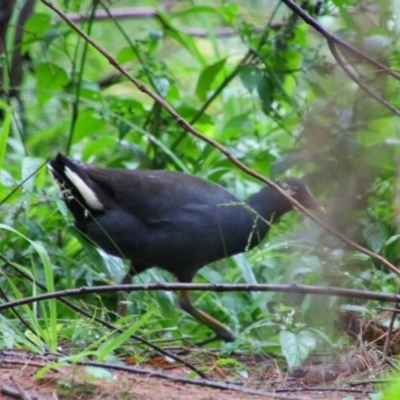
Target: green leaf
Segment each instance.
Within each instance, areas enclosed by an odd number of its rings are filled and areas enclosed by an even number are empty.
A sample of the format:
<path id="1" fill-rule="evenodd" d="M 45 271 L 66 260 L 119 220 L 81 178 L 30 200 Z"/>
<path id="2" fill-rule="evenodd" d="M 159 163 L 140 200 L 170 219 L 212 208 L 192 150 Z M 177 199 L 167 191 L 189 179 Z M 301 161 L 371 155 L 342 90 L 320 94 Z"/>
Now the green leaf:
<path id="1" fill-rule="evenodd" d="M 97 134 L 105 129 L 106 123 L 103 118 L 102 120 L 96 111 L 88 109 L 80 112 L 75 126 L 73 137 L 73 143 L 76 143 L 80 141 L 84 138 L 93 134 Z"/>
<path id="2" fill-rule="evenodd" d="M 100 360 L 104 360 L 111 352 L 118 348 L 126 341 L 143 325 L 147 323 L 151 315 L 156 311 L 154 309 L 149 311 L 145 314 L 140 317 L 135 324 L 125 330 L 119 335 L 117 337 L 111 338 L 101 345 L 97 353 Z"/>
<path id="3" fill-rule="evenodd" d="M 43 160 L 38 158 L 29 157 L 25 157 L 22 161 L 21 176 L 22 180 L 26 180 L 29 176 L 31 178 L 29 179 L 24 182 L 24 189 L 28 191 L 28 192 L 32 192 L 34 188 L 35 178 L 33 174 L 43 162 Z"/>
<path id="4" fill-rule="evenodd" d="M 201 73 L 196 86 L 196 95 L 201 101 L 205 101 L 208 93 L 213 82 L 215 78 L 224 66 L 226 62 L 226 58 L 225 58 L 213 64 L 206 67 Z"/>
<path id="5" fill-rule="evenodd" d="M 116 57 L 118 62 L 120 63 L 124 63 L 132 61 L 136 59 L 137 59 L 137 52 L 131 46 L 127 46 L 127 47 L 122 48 L 118 53 Z"/>
<path id="6" fill-rule="evenodd" d="M 236 2 L 225 2 L 220 6 L 219 5 L 218 10 L 220 13 L 221 17 L 223 17 L 228 24 L 231 25 L 235 24 L 237 20 L 239 13 L 240 7 L 239 9 L 239 4 Z"/>
<path id="7" fill-rule="evenodd" d="M 68 84 L 68 75 L 64 69 L 52 63 L 43 63 L 36 66 L 37 88 L 37 96 L 39 105 L 42 106 L 48 101 L 59 91 L 63 90 L 64 86 Z"/>
<path id="8" fill-rule="evenodd" d="M 283 353 L 290 368 L 300 365 L 304 360 L 306 360 L 311 350 L 315 348 L 316 344 L 316 340 L 314 334 L 308 331 L 302 331 L 298 333 L 294 333 L 287 331 L 281 331 L 279 336 L 281 348 Z"/>
<path id="9" fill-rule="evenodd" d="M 265 114 L 269 115 L 272 109 L 272 104 L 274 100 L 274 96 L 276 88 L 276 84 L 269 73 L 264 71 L 261 76 L 259 83 L 257 87 L 258 94 L 262 104 L 262 108 Z"/>
<path id="10" fill-rule="evenodd" d="M 384 224 L 377 222 L 372 222 L 365 227 L 363 231 L 363 235 L 369 247 L 376 253 L 380 252 L 384 245 L 387 240 L 387 230 Z"/>
<path id="11" fill-rule="evenodd" d="M 254 89 L 256 89 L 260 84 L 263 77 L 263 73 L 261 69 L 256 66 L 252 65 L 245 65 L 240 68 L 239 76 L 243 84 L 249 93 L 252 93 Z"/>
<path id="12" fill-rule="evenodd" d="M 51 363 L 42 368 L 38 371 L 36 372 L 35 376 L 37 379 L 41 379 L 47 372 L 53 369 L 56 370 L 60 367 L 64 365 L 66 365 L 65 364 L 58 362 L 53 362 L 55 363 Z"/>
<path id="13" fill-rule="evenodd" d="M 45 34 L 47 30 L 51 29 L 52 26 L 51 21 L 51 17 L 49 14 L 41 13 L 34 13 L 27 21 L 24 27 L 24 31 L 22 47 L 22 53 L 28 52 L 32 46 L 33 43 L 40 40 Z"/>
<path id="14" fill-rule="evenodd" d="M 166 31 L 166 35 L 174 39 L 186 49 L 191 55 L 195 57 L 195 59 L 203 65 L 207 64 L 205 58 L 203 55 L 198 49 L 195 40 L 191 37 L 187 35 L 180 32 L 173 24 L 170 19 L 166 14 L 159 12 L 158 16 L 161 22 L 165 25 Z"/>
<path id="15" fill-rule="evenodd" d="M 159 78 L 154 78 L 153 81 L 161 97 L 166 97 L 170 86 L 170 82 L 167 78 L 163 77 Z"/>
<path id="16" fill-rule="evenodd" d="M 114 380 L 113 374 L 111 372 L 104 368 L 89 366 L 87 366 L 83 368 L 94 377 L 99 379 L 103 379 L 110 382 L 113 382 Z"/>

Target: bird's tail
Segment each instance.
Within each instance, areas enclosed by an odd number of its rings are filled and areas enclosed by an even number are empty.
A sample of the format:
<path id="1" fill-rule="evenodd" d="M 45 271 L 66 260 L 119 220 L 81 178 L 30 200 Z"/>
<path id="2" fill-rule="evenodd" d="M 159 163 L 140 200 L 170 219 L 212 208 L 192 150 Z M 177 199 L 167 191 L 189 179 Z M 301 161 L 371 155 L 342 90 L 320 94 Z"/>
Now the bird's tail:
<path id="1" fill-rule="evenodd" d="M 93 188 L 94 183 L 86 172 L 83 164 L 81 165 L 77 162 L 71 160 L 62 154 L 58 154 L 54 159 L 49 161 L 49 167 L 50 171 L 60 188 L 66 204 L 76 220 L 81 220 L 88 216 L 88 212 L 93 213 L 103 210 L 104 206 L 100 201 Z"/>

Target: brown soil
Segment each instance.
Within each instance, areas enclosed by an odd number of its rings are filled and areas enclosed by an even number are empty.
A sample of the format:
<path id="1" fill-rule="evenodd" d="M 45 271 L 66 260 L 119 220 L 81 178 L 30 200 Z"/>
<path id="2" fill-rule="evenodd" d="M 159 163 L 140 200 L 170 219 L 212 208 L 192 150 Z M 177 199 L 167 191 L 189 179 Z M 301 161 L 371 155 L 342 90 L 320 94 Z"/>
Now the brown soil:
<path id="1" fill-rule="evenodd" d="M 281 375 L 275 367 L 260 367 L 254 357 L 250 360 L 238 356 L 241 365 L 245 366 L 249 374 L 245 379 L 231 368 L 217 367 L 210 362 L 205 370 L 211 381 L 230 387 L 235 380 L 237 390 L 225 390 L 209 387 L 198 379 L 196 385 L 192 382 L 186 383 L 173 381 L 180 378 L 191 380 L 193 375 L 188 369 L 173 366 L 166 361 L 162 367 L 158 360 L 156 366 L 135 366 L 135 368 L 154 371 L 154 374 L 143 374 L 105 369 L 101 378 L 94 376 L 81 366 L 54 365 L 54 369 L 49 369 L 40 379 L 36 375 L 41 369 L 51 363 L 48 358 L 35 356 L 22 352 L 5 350 L 0 353 L 0 399 L 9 400 L 13 399 L 34 400 L 73 400 L 77 399 L 88 400 L 106 399 L 175 400 L 228 400 L 235 399 L 246 400 L 271 399 L 282 398 L 295 400 L 308 399 L 342 399 L 350 395 L 356 400 L 369 398 L 366 389 L 366 384 L 360 384 L 357 389 L 340 389 L 323 385 L 318 389 L 306 388 L 299 382 Z M 191 357 L 197 359 L 202 358 L 202 354 Z M 259 391 L 253 394 L 244 391 Z M 169 376 L 163 379 L 159 374 Z M 369 378 L 364 377 L 364 383 Z"/>

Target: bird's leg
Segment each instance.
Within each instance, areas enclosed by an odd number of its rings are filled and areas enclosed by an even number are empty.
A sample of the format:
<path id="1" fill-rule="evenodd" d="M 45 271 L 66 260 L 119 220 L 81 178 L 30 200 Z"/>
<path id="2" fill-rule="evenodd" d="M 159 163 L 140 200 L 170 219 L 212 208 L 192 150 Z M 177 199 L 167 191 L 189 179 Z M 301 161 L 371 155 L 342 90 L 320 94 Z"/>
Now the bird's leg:
<path id="1" fill-rule="evenodd" d="M 187 290 L 183 290 L 180 292 L 179 303 L 181 308 L 192 316 L 198 320 L 203 323 L 215 332 L 216 335 L 197 344 L 201 346 L 209 343 L 216 340 L 222 340 L 226 342 L 233 342 L 236 338 L 232 331 L 227 327 L 217 320 L 208 314 L 194 307 L 189 297 L 189 293 Z"/>
<path id="2" fill-rule="evenodd" d="M 127 316 L 128 312 L 127 311 L 127 296 L 126 292 L 120 291 L 119 291 L 117 295 L 118 300 L 117 308 L 118 314 L 122 317 L 123 317 Z M 135 269 L 131 263 L 127 272 L 124 277 L 121 281 L 120 283 L 123 284 L 129 284 L 132 282 L 132 278 L 135 274 Z"/>

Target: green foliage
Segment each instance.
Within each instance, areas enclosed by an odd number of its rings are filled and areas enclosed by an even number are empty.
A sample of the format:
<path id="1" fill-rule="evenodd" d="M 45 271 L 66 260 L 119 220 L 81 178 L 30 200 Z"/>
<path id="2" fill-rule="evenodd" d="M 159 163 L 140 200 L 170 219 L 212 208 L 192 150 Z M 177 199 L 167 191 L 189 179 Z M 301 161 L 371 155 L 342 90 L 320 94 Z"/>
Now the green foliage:
<path id="1" fill-rule="evenodd" d="M 325 41 L 280 2 L 180 2 L 153 19 L 80 21 L 79 25 L 126 68 L 130 73 L 156 92 L 205 135 L 219 141 L 241 161 L 258 172 L 275 179 L 287 175 L 304 176 L 327 209 L 326 221 L 349 237 L 393 262 L 399 264 L 398 197 L 396 182 L 400 120 L 374 100 L 347 77 L 330 54 Z M 0 102 L 0 192 L 1 210 L 0 253 L 11 262 L 2 265 L 1 286 L 11 299 L 39 293 L 38 287 L 23 276 L 21 270 L 51 290 L 119 282 L 127 265 L 100 252 L 84 240 L 72 226 L 70 216 L 45 168 L 30 176 L 48 158 L 60 151 L 104 167 L 180 170 L 219 183 L 243 199 L 261 188 L 260 184 L 236 169 L 225 156 L 181 129 L 174 119 L 131 83 L 116 73 L 110 64 L 40 2 L 26 24 L 20 50 L 30 58 L 23 64 L 23 79 L 16 88 L 23 108 L 6 96 Z M 376 263 L 360 255 L 294 212 L 271 230 L 267 243 L 252 251 L 201 269 L 197 282 L 298 283 L 345 286 L 394 292 L 393 276 Z M 123 335 L 115 336 L 54 301 L 18 309 L 36 334 L 24 328 L 11 311 L 2 316 L 0 344 L 28 347 L 37 351 L 57 350 L 60 336 L 76 346 L 79 359 L 89 354 L 101 359 L 127 345 L 128 334 L 136 332 L 152 339 L 178 340 L 189 335 L 194 341 L 204 339 L 210 332 L 176 308 L 174 296 L 169 293 L 132 293 L 129 297 L 129 313 L 140 322 L 120 321 L 121 326 L 130 326 Z M 299 365 L 313 350 L 328 347 L 336 314 L 343 301 L 336 298 L 265 293 L 198 293 L 193 295 L 196 305 L 228 324 L 240 335 L 236 343 L 223 345 L 223 350 L 260 349 L 285 356 L 289 366 Z M 359 1 L 334 0 L 314 17 L 331 31 L 397 71 L 400 67 L 400 57 L 395 45 L 394 17 L 382 9 L 380 21 L 365 27 L 363 15 L 348 9 Z M 399 108 L 397 83 L 352 55 L 343 53 L 344 58 L 371 90 Z M 75 299 L 85 309 L 115 321 L 116 295 L 85 296 Z M 138 283 L 172 280 L 167 272 L 153 269 L 133 278 Z M 76 0 L 58 2 L 65 12 L 90 12 L 92 5 Z M 227 37 L 219 35 L 215 28 L 232 28 L 236 33 Z M 350 306 L 369 305 L 365 302 L 351 302 Z M 4 95 L 8 93 L 7 79 L 3 81 Z M 141 5 L 153 6 L 153 2 L 143 1 Z M 114 1 L 113 7 L 126 4 Z"/>
<path id="2" fill-rule="evenodd" d="M 396 382 L 395 382 L 386 390 L 384 395 L 382 398 L 382 400 L 395 400 L 399 398 L 400 392 L 400 382 L 398 381 Z"/>
<path id="3" fill-rule="evenodd" d="M 310 351 L 316 349 L 316 338 L 311 332 L 307 331 L 302 331 L 298 333 L 294 333 L 286 331 L 282 331 L 280 334 L 280 342 L 282 349 L 282 351 L 287 361 L 289 367 L 294 367 L 299 365 L 309 357 Z"/>

